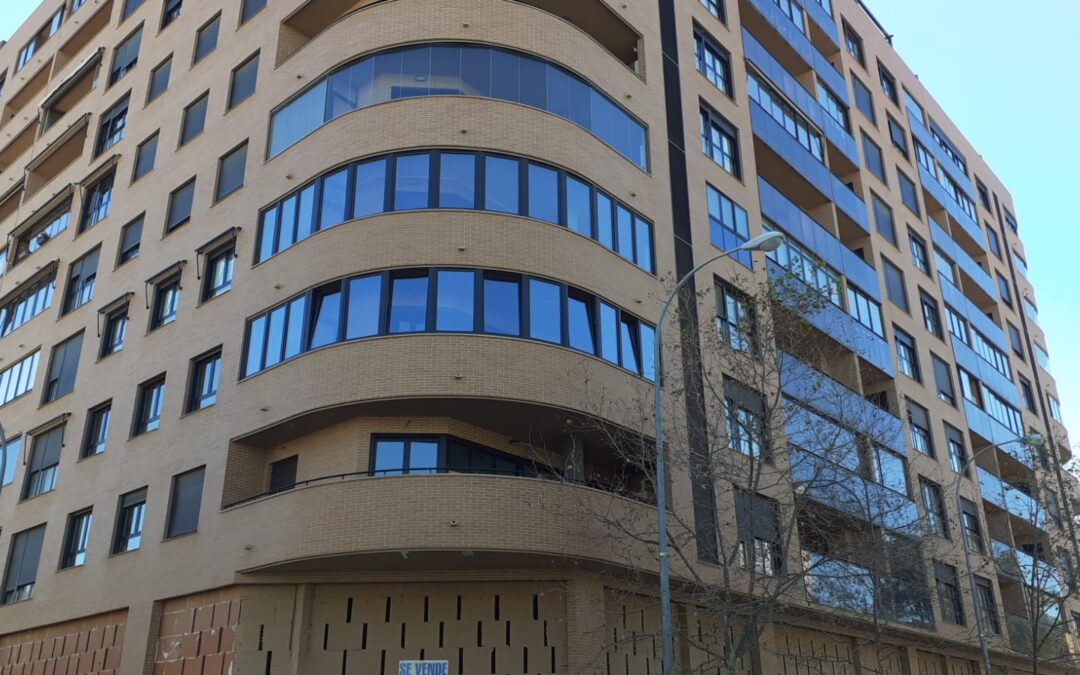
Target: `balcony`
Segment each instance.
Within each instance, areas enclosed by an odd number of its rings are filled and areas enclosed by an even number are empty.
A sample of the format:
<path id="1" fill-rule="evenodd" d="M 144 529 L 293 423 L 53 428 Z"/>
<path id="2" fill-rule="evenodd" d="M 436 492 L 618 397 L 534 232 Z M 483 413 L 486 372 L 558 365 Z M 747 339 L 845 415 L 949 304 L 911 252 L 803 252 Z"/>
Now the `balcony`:
<path id="1" fill-rule="evenodd" d="M 940 167 L 963 189 L 969 194 L 973 194 L 973 188 L 970 180 L 944 151 L 928 129 L 923 125 L 922 120 L 908 109 L 907 114 L 910 129 L 913 135 L 937 160 Z"/>
<path id="2" fill-rule="evenodd" d="M 753 132 L 764 144 L 791 167 L 826 200 L 834 202 L 839 210 L 850 219 L 865 233 L 870 233 L 868 216 L 866 206 L 862 199 L 850 189 L 821 162 L 802 145 L 754 100 L 751 104 L 751 120 Z"/>
<path id="3" fill-rule="evenodd" d="M 814 95 L 803 87 L 747 30 L 742 29 L 743 43 L 746 56 L 813 124 L 824 132 L 825 136 L 857 169 L 860 165 L 859 154 L 856 141 L 836 120 L 826 113 Z M 811 0 L 810 5 L 817 4 Z"/>
<path id="4" fill-rule="evenodd" d="M 1043 561 L 1037 560 L 1030 555 L 1003 542 L 996 540 L 991 540 L 991 551 L 999 574 L 1009 580 L 1032 587 L 1053 595 L 1060 595 L 1062 591 L 1058 573 L 1055 567 Z"/>
<path id="5" fill-rule="evenodd" d="M 1033 654 L 1033 640 L 1041 659 L 1058 659 L 1069 656 L 1070 652 L 1065 621 L 1046 617 L 1039 621 L 1038 636 L 1034 635 L 1032 623 L 1028 617 L 1010 614 L 1006 614 L 1006 620 L 1009 636 L 1009 644 L 1012 649 L 1026 655 Z"/>
<path id="6" fill-rule="evenodd" d="M 987 445 L 997 445 L 999 449 L 1023 465 L 1034 471 L 1036 463 L 1029 450 L 1016 440 L 1018 435 L 986 412 L 967 400 L 963 399 L 965 416 L 969 429 L 976 434 L 987 441 Z M 975 448 L 973 451 L 977 452 L 983 448 Z"/>
<path id="7" fill-rule="evenodd" d="M 1006 341 L 1004 331 L 943 275 L 939 273 L 940 285 L 944 301 L 956 310 L 993 345 L 1007 354 L 1011 352 L 1011 347 Z"/>
<path id="8" fill-rule="evenodd" d="M 1004 400 L 1018 409 L 1022 409 L 1015 383 L 1009 378 L 995 368 L 985 359 L 966 344 L 954 337 L 951 341 L 953 353 L 958 364 L 977 378 Z M 1014 433 L 1013 437 L 1019 435 Z"/>
<path id="9" fill-rule="evenodd" d="M 962 248 L 955 241 L 937 222 L 929 218 L 933 243 L 949 258 L 954 261 L 963 273 L 968 278 L 992 300 L 997 301 L 997 288 L 989 273 L 982 267 Z"/>
<path id="10" fill-rule="evenodd" d="M 947 211 L 952 220 L 960 225 L 973 241 L 981 250 L 985 250 L 984 235 L 978 223 L 970 216 L 961 209 L 959 204 L 952 198 L 938 180 L 926 167 L 919 163 L 918 167 L 920 182 L 924 190 Z M 931 210 L 928 205 L 927 210 Z"/>
<path id="11" fill-rule="evenodd" d="M 780 371 L 781 387 L 784 394 L 818 411 L 830 419 L 839 421 L 846 427 L 901 455 L 906 456 L 906 439 L 901 420 L 870 402 L 835 380 L 788 354 L 780 352 Z"/>
<path id="12" fill-rule="evenodd" d="M 931 629 L 934 625 L 933 613 L 928 590 L 924 584 L 915 580 L 874 572 L 864 567 L 842 560 L 830 560 L 818 554 L 809 554 L 810 568 L 806 577 L 807 595 L 812 602 L 867 617 L 875 617 L 883 621 L 891 621 L 909 626 Z"/>
<path id="13" fill-rule="evenodd" d="M 1024 522 L 1048 532 L 1051 521 L 1050 513 L 1037 500 L 1005 482 L 981 467 L 978 467 L 978 476 L 981 494 L 985 501 L 1005 511 Z"/>
<path id="14" fill-rule="evenodd" d="M 803 3 L 803 7 L 809 17 L 825 37 L 835 44 L 837 49 L 841 47 L 839 32 L 835 20 L 829 11 L 817 0 L 809 0 Z"/>
<path id="15" fill-rule="evenodd" d="M 847 85 L 843 77 L 821 52 L 814 47 L 811 41 L 803 31 L 801 26 L 797 26 L 784 14 L 773 0 L 748 0 L 750 4 L 764 20 L 808 68 L 814 70 L 830 88 L 847 103 Z M 836 30 L 835 22 L 830 18 L 833 34 Z M 811 14 L 811 18 L 816 22 L 818 18 Z M 751 18 L 744 16 L 744 21 Z"/>

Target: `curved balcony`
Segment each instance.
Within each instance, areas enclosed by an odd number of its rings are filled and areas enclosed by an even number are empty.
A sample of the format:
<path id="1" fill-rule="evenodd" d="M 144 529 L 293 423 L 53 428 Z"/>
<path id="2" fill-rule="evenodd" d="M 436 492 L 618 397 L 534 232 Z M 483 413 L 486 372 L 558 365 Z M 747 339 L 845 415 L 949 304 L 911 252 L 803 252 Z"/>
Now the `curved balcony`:
<path id="1" fill-rule="evenodd" d="M 221 516 L 225 532 L 259 532 L 273 527 L 275 537 L 259 537 L 240 562 L 242 571 L 266 573 L 357 571 L 371 569 L 405 570 L 471 568 L 633 565 L 648 569 L 653 563 L 646 549 L 635 544 L 611 545 L 618 539 L 605 523 L 618 520 L 628 527 L 640 521 L 643 528 L 657 517 L 653 506 L 593 488 L 554 480 L 510 476 L 444 473 L 436 474 L 329 479 L 227 508 Z"/>

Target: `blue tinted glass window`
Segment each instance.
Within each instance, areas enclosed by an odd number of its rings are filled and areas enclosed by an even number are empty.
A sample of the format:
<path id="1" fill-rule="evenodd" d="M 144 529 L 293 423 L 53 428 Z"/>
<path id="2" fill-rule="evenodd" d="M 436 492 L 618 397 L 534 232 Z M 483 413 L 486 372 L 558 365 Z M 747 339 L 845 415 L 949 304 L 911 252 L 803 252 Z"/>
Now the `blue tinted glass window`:
<path id="1" fill-rule="evenodd" d="M 641 354 L 641 373 L 646 379 L 655 380 L 655 330 L 644 324 L 639 324 L 639 331 L 640 337 L 639 341 Z"/>
<path id="2" fill-rule="evenodd" d="M 553 223 L 558 223 L 558 175 L 556 171 L 530 163 L 528 167 L 528 216 Z"/>
<path id="3" fill-rule="evenodd" d="M 586 236 L 592 236 L 591 192 L 589 185 L 568 176 L 566 180 L 567 227 Z"/>
<path id="4" fill-rule="evenodd" d="M 528 58 L 520 60 L 519 68 L 520 82 L 520 103 L 542 109 L 547 109 L 547 85 L 546 70 L 547 66 L 544 62 Z"/>
<path id="5" fill-rule="evenodd" d="M 381 159 L 360 164 L 356 168 L 354 206 L 354 217 L 361 217 L 384 212 L 385 208 L 386 180 L 386 159 Z"/>
<path id="6" fill-rule="evenodd" d="M 404 454 L 405 444 L 401 441 L 379 441 L 376 443 L 375 454 L 374 471 L 379 475 L 397 475 L 401 474 L 404 467 Z"/>
<path id="7" fill-rule="evenodd" d="M 569 346 L 575 349 L 591 354 L 595 354 L 594 324 L 592 306 L 590 301 L 569 295 L 567 303 Z"/>
<path id="8" fill-rule="evenodd" d="M 381 303 L 382 275 L 373 275 L 350 280 L 349 288 L 348 311 L 346 321 L 346 339 L 354 339 L 376 335 L 379 330 L 379 324 Z"/>
<path id="9" fill-rule="evenodd" d="M 554 343 L 562 343 L 561 289 L 559 285 L 543 281 L 532 279 L 529 286 L 530 337 Z"/>
<path id="10" fill-rule="evenodd" d="M 341 289 L 336 287 L 334 289 L 315 293 L 312 306 L 310 348 L 314 349 L 337 341 L 341 312 Z"/>
<path id="11" fill-rule="evenodd" d="M 277 249 L 279 251 L 292 246 L 295 241 L 296 215 L 296 211 L 298 200 L 298 196 L 294 195 L 284 201 L 282 205 L 278 230 Z"/>
<path id="12" fill-rule="evenodd" d="M 552 64 L 546 64 L 545 68 L 546 84 L 547 110 L 566 119 L 570 119 L 571 115 L 570 100 L 570 84 L 571 80 L 564 71 Z"/>
<path id="13" fill-rule="evenodd" d="M 471 209 L 474 205 L 475 183 L 475 155 L 469 154 L 442 153 L 440 164 L 440 183 L 439 206 L 443 208 L 454 208 Z"/>
<path id="14" fill-rule="evenodd" d="M 618 354 L 618 321 L 616 309 L 602 302 L 599 304 L 600 348 L 600 356 L 613 363 L 619 363 Z"/>
<path id="15" fill-rule="evenodd" d="M 249 330 L 247 349 L 247 358 L 245 368 L 245 375 L 251 375 L 259 371 L 262 367 L 266 326 L 267 321 L 265 316 L 261 316 L 251 322 Z"/>
<path id="16" fill-rule="evenodd" d="M 284 345 L 284 358 L 287 359 L 297 355 L 302 351 L 304 325 L 308 296 L 304 295 L 289 303 L 288 316 Z"/>
<path id="17" fill-rule="evenodd" d="M 638 367 L 637 352 L 636 348 L 638 335 L 635 329 L 635 322 L 624 317 L 620 323 L 621 361 L 623 367 L 634 372 L 638 372 Z"/>
<path id="18" fill-rule="evenodd" d="M 636 256 L 635 261 L 638 265 L 647 271 L 653 271 L 652 258 L 652 248 L 651 227 L 649 223 L 641 218 L 635 217 L 634 223 L 635 227 Z"/>
<path id="19" fill-rule="evenodd" d="M 500 50 L 492 50 L 491 87 L 491 97 L 516 102 L 520 100 L 520 90 L 519 86 L 520 80 L 519 57 L 512 53 Z"/>
<path id="20" fill-rule="evenodd" d="M 610 249 L 614 249 L 613 218 L 613 204 L 611 199 L 599 192 L 596 192 L 596 214 L 597 236 L 598 241 L 604 246 Z"/>
<path id="21" fill-rule="evenodd" d="M 493 278 L 484 278 L 484 332 L 508 335 L 520 335 L 520 308 L 519 303 L 520 293 L 518 281 Z"/>
<path id="22" fill-rule="evenodd" d="M 631 213 L 620 205 L 616 205 L 616 212 L 617 239 L 618 253 L 623 257 L 631 260 L 634 258 L 633 251 L 633 218 Z"/>
<path id="23" fill-rule="evenodd" d="M 275 252 L 275 245 L 277 236 L 278 210 L 276 207 L 272 207 L 263 214 L 261 227 L 259 249 L 257 261 L 265 260 Z"/>
<path id="24" fill-rule="evenodd" d="M 428 279 L 426 275 L 421 277 L 399 277 L 391 280 L 391 289 L 389 327 L 390 333 L 397 333 L 418 332 L 426 330 L 427 322 L 427 295 Z"/>
<path id="25" fill-rule="evenodd" d="M 269 318 L 267 333 L 265 364 L 267 368 L 277 364 L 282 360 L 282 352 L 285 326 L 285 322 L 287 315 L 287 307 L 283 306 L 271 312 Z"/>
<path id="26" fill-rule="evenodd" d="M 302 190 L 299 196 L 299 203 L 297 215 L 297 233 L 296 240 L 300 241 L 307 238 L 314 230 L 314 222 L 313 218 L 314 208 L 315 187 L 314 184 Z"/>
<path id="27" fill-rule="evenodd" d="M 519 172 L 520 162 L 516 160 L 488 156 L 485 161 L 485 210 L 519 214 Z"/>
<path id="28" fill-rule="evenodd" d="M 347 216 L 347 204 L 348 170 L 344 169 L 325 178 L 323 182 L 321 212 L 319 227 L 322 229 L 334 226 L 344 221 Z"/>
<path id="29" fill-rule="evenodd" d="M 373 60 L 367 59 L 331 74 L 329 80 L 326 107 L 326 119 L 331 120 L 343 114 L 372 104 Z"/>
<path id="30" fill-rule="evenodd" d="M 397 89 L 402 79 L 402 52 L 398 50 L 379 54 L 373 56 L 373 77 L 372 96 L 374 102 L 381 102 L 391 100 L 393 93 Z"/>
<path id="31" fill-rule="evenodd" d="M 436 330 L 449 331 L 470 332 L 474 330 L 475 272 L 450 270 L 437 272 Z"/>
<path id="32" fill-rule="evenodd" d="M 421 209 L 428 207 L 429 167 L 429 155 L 425 154 L 399 156 L 396 162 L 395 193 L 394 210 Z"/>
<path id="33" fill-rule="evenodd" d="M 492 50 L 483 47 L 471 46 L 461 46 L 461 92 L 465 95 L 472 96 L 487 97 L 491 96 L 491 82 L 492 78 L 491 67 Z"/>
<path id="34" fill-rule="evenodd" d="M 411 441 L 409 451 L 409 473 L 434 473 L 438 465 L 438 445 L 436 442 L 420 441 Z"/>
<path id="35" fill-rule="evenodd" d="M 395 99 L 431 95 L 430 87 L 431 49 L 428 45 L 405 48 L 402 55 L 403 59 L 401 83 L 392 90 L 391 97 Z"/>
<path id="36" fill-rule="evenodd" d="M 324 120 L 327 85 L 326 80 L 322 80 L 276 113 L 271 117 L 270 146 L 269 153 L 271 157 L 280 153 L 323 124 Z"/>
<path id="37" fill-rule="evenodd" d="M 461 93 L 460 86 L 462 71 L 461 47 L 457 45 L 441 45 L 432 47 L 431 54 L 431 85 L 430 94 L 435 95 L 456 95 Z"/>

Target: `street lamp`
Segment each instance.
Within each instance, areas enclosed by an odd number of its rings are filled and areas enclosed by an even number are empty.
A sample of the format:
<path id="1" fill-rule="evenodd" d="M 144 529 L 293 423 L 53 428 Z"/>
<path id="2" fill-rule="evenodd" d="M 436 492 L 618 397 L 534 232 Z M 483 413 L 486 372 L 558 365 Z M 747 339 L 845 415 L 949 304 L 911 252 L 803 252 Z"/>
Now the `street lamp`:
<path id="1" fill-rule="evenodd" d="M 1033 433 L 1025 436 L 987 446 L 974 453 L 962 463 L 955 487 L 955 502 L 958 516 L 961 520 L 960 525 L 960 536 L 973 604 L 977 602 L 977 591 L 969 548 L 963 528 L 963 511 L 961 505 L 960 488 L 962 484 L 962 478 L 967 475 L 968 470 L 978 456 L 990 450 L 998 449 L 1007 444 L 1018 443 L 1030 447 L 1037 447 L 1044 444 L 1044 438 L 1039 434 Z M 978 608 L 976 604 L 976 626 L 980 644 L 981 655 L 985 674 L 993 673 L 991 665 L 987 639 L 978 615 Z"/>
<path id="2" fill-rule="evenodd" d="M 662 331 L 663 322 L 674 300 L 682 289 L 700 270 L 718 260 L 742 251 L 757 251 L 770 252 L 776 250 L 786 238 L 779 232 L 773 231 L 764 233 L 747 241 L 740 246 L 712 257 L 697 266 L 680 279 L 666 300 L 658 319 L 654 344 L 654 405 L 656 457 L 656 484 L 658 516 L 658 551 L 661 591 L 662 675 L 671 675 L 673 664 L 673 647 L 669 560 L 667 542 L 666 492 L 665 463 L 663 449 L 663 435 L 660 375 Z"/>

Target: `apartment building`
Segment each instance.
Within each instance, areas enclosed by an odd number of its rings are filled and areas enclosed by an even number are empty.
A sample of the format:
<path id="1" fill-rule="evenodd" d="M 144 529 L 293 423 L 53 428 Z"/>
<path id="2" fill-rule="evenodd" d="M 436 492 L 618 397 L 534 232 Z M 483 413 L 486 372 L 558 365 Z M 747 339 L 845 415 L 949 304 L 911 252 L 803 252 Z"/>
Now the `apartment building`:
<path id="1" fill-rule="evenodd" d="M 887 33 L 859 0 L 44 0 L 0 50 L 0 421 L 4 436 L 0 506 L 0 673 L 395 673 L 401 660 L 447 661 L 450 673 L 661 673 L 653 465 L 626 452 L 627 437 L 649 450 L 653 386 L 662 369 L 678 557 L 673 565 L 677 672 L 970 674 L 981 672 L 980 637 L 996 670 L 1020 672 L 1071 670 L 1077 635 L 1072 522 L 1075 481 L 1060 471 L 1071 455 L 1020 233 L 1020 207 L 892 48 Z M 704 599 L 730 575 L 748 579 L 747 597 L 793 578 L 751 642 L 732 653 L 730 617 Z M 772 279 L 821 300 L 813 312 L 787 305 L 819 359 L 765 338 L 755 290 Z M 779 250 L 729 255 L 698 273 L 668 325 L 655 325 L 674 280 L 769 229 L 786 235 Z M 758 489 L 713 462 L 760 470 L 776 479 Z M 824 451 L 805 429 L 851 440 L 842 458 Z M 752 362 L 779 366 L 759 387 L 738 374 Z M 877 546 L 906 551 L 908 562 L 858 555 Z M 782 414 L 764 425 L 766 388 Z M 1047 611 L 1031 616 L 1029 598 L 1050 598 Z"/>

